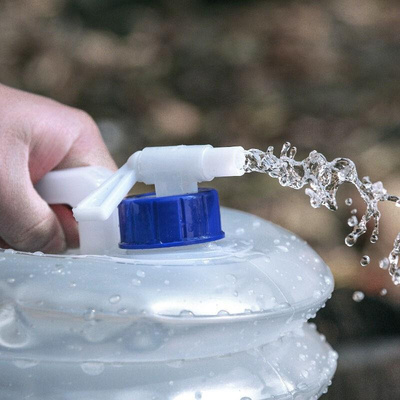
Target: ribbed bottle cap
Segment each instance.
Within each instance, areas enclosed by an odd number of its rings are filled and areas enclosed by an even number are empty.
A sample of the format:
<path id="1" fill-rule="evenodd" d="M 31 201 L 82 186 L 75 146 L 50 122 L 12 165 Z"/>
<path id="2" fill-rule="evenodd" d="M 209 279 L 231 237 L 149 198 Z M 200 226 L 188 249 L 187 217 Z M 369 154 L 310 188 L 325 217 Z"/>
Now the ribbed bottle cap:
<path id="1" fill-rule="evenodd" d="M 152 193 L 130 197 L 123 200 L 119 206 L 119 213 L 121 240 L 119 247 L 125 249 L 141 249 L 167 247 L 187 245 L 217 240 L 223 238 L 225 235 L 221 228 L 221 223 L 219 202 L 217 190 L 212 189 L 199 189 L 198 193 L 173 196 L 157 197 Z"/>

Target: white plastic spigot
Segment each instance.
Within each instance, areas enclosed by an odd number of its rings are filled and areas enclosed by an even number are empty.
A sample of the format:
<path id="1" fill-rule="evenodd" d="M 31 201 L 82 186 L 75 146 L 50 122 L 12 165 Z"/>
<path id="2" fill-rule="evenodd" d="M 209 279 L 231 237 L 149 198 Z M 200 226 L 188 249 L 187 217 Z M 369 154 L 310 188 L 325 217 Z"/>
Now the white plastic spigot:
<path id="1" fill-rule="evenodd" d="M 117 246 L 118 242 L 118 226 L 117 207 L 136 182 L 155 185 L 156 196 L 170 196 L 198 192 L 198 182 L 210 181 L 217 177 L 239 176 L 244 175 L 245 151 L 241 146 L 215 148 L 210 145 L 188 146 L 153 147 L 146 148 L 133 154 L 119 170 L 110 176 L 110 172 L 101 175 L 100 180 L 95 167 L 49 172 L 37 186 L 38 191 L 50 204 L 61 203 L 72 205 L 74 216 L 79 224 L 79 228 L 81 252 L 87 254 L 103 254 Z"/>
<path id="2" fill-rule="evenodd" d="M 245 151 L 241 146 L 215 148 L 210 145 L 192 146 L 183 146 L 153 147 L 146 148 L 133 154 L 123 166 L 102 185 L 73 209 L 74 215 L 78 221 L 97 220 L 106 220 L 116 208 L 136 182 L 155 185 L 156 196 L 160 197 L 198 192 L 198 182 L 210 181 L 217 177 L 239 176 L 244 175 Z"/>

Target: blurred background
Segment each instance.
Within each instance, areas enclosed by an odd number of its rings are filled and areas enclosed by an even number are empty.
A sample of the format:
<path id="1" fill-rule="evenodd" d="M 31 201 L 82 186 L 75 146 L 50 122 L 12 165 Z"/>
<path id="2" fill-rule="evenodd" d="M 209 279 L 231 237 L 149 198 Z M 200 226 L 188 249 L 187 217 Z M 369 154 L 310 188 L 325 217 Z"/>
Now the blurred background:
<path id="1" fill-rule="evenodd" d="M 0 83 L 44 95 L 85 110 L 94 117 L 112 154 L 120 165 L 135 151 L 147 146 L 181 144 L 241 145 L 246 148 L 265 149 L 272 144 L 278 153 L 283 143 L 288 140 L 299 149 L 297 159 L 305 158 L 314 148 L 330 159 L 342 156 L 355 160 L 360 176 L 369 175 L 373 181 L 382 180 L 389 192 L 400 195 L 400 3 L 396 0 L 312 0 L 308 1 L 194 0 L 167 1 L 91 0 L 0 0 Z M 253 173 L 242 178 L 216 181 L 211 184 L 219 189 L 223 204 L 253 213 L 277 223 L 306 239 L 331 267 L 336 279 L 336 292 L 316 320 L 319 329 L 340 354 L 339 368 L 332 386 L 324 399 L 400 399 L 400 311 L 400 288 L 394 287 L 386 272 L 377 267 L 379 259 L 388 255 L 400 226 L 400 211 L 393 204 L 383 205 L 381 241 L 372 246 L 366 237 L 352 250 L 344 245 L 344 238 L 350 229 L 347 224 L 351 209 L 365 210 L 350 185 L 339 190 L 339 212 L 311 208 L 305 192 L 282 188 L 273 178 Z M 365 293 L 364 301 L 354 302 L 351 296 L 356 289 Z M 361 268 L 360 259 L 365 254 L 371 255 L 371 264 Z M 354 197 L 350 208 L 344 204 L 346 197 Z"/>

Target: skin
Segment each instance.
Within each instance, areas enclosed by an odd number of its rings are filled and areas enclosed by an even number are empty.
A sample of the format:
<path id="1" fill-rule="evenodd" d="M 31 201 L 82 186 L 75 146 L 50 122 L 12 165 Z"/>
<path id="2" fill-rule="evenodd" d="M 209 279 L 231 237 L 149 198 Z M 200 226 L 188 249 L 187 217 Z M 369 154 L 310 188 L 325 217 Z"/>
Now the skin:
<path id="1" fill-rule="evenodd" d="M 77 225 L 69 208 L 61 205 L 50 207 L 34 189 L 34 185 L 50 170 L 84 166 L 100 165 L 115 171 L 116 166 L 101 137 L 98 127 L 88 114 L 80 110 L 63 105 L 50 99 L 0 85 L 0 247 L 28 251 L 39 251 L 54 253 L 62 252 L 68 247 L 78 247 L 78 236 Z"/>

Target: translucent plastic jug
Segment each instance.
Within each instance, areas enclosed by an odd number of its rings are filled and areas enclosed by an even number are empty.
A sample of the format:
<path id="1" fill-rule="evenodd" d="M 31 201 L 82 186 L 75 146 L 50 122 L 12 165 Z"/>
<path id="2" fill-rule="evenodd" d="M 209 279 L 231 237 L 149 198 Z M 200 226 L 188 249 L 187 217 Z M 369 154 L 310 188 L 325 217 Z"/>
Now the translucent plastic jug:
<path id="1" fill-rule="evenodd" d="M 133 400 L 192 399 L 215 400 L 316 399 L 326 390 L 335 371 L 337 355 L 307 321 L 323 306 L 333 290 L 333 278 L 326 264 L 303 240 L 283 229 L 259 218 L 243 212 L 221 208 L 221 224 L 226 236 L 217 240 L 200 240 L 193 244 L 129 249 L 109 248 L 106 255 L 69 254 L 59 255 L 32 254 L 7 250 L 0 252 L 0 390 L 2 400 L 32 399 L 37 400 Z M 196 204 L 194 213 L 185 216 L 193 223 L 200 207 Z"/>

